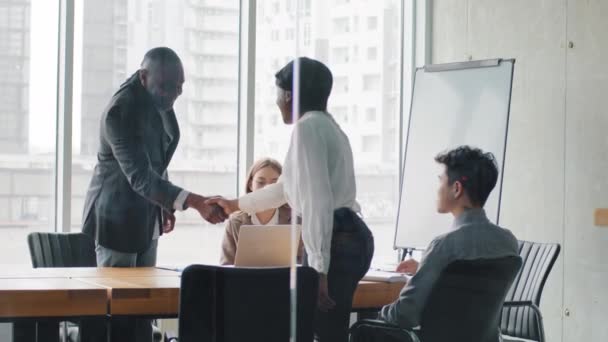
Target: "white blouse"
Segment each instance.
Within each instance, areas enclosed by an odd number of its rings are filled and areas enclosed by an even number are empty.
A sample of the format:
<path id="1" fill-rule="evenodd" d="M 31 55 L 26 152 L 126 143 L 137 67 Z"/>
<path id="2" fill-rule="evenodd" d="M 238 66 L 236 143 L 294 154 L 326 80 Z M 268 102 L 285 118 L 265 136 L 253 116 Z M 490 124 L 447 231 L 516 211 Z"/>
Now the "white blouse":
<path id="1" fill-rule="evenodd" d="M 273 215 L 268 223 L 264 224 L 259 220 L 256 214 L 251 214 L 251 221 L 253 225 L 275 225 L 279 224 L 279 211 L 280 210 L 276 209 Z"/>

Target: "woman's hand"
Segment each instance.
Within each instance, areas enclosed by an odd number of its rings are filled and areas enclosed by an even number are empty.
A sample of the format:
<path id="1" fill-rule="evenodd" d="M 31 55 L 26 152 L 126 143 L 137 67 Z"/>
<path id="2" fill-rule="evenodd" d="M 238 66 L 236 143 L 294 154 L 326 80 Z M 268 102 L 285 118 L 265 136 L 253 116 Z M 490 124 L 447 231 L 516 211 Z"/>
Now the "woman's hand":
<path id="1" fill-rule="evenodd" d="M 325 312 L 335 307 L 335 303 L 329 296 L 327 274 L 319 274 L 319 288 L 318 303 L 318 307 L 321 311 Z"/>

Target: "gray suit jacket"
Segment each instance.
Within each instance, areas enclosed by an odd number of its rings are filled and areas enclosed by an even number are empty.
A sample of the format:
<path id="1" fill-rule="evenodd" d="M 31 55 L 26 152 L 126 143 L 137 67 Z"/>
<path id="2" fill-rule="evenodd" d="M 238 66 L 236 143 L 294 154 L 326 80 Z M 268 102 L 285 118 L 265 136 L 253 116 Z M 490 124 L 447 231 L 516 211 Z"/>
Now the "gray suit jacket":
<path id="1" fill-rule="evenodd" d="M 97 155 L 98 159 L 86 196 L 83 217 L 83 232 L 94 238 L 100 245 L 120 252 L 135 253 L 146 251 L 151 242 L 156 220 L 160 220 L 161 208 L 173 211 L 173 204 L 181 189 L 169 182 L 166 171 L 178 143 L 180 134 L 175 114 L 172 110 L 162 114 L 167 116 L 163 119 L 153 104 L 150 97 L 143 87 L 136 72 L 120 88 L 114 95 L 101 117 L 100 132 L 100 144 Z"/>

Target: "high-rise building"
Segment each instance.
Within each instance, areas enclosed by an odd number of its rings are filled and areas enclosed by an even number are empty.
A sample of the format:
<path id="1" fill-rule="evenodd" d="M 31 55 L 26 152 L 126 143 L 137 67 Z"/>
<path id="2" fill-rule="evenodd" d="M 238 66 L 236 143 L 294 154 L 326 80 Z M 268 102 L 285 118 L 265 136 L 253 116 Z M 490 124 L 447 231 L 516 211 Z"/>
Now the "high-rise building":
<path id="1" fill-rule="evenodd" d="M 85 51 L 83 66 L 83 144 L 82 154 L 94 154 L 97 142 L 96 129 L 100 114 L 112 93 L 124 78 L 137 68 L 142 55 L 149 48 L 161 45 L 170 46 L 180 54 L 186 67 L 186 84 L 184 93 L 175 106 L 182 131 L 182 139 L 175 160 L 199 161 L 208 166 L 231 169 L 235 166 L 236 142 L 236 115 L 238 108 L 238 1 L 191 1 L 131 0 L 126 2 L 116 1 L 85 3 L 84 33 Z M 390 32 L 398 32 L 398 10 L 374 5 L 375 10 L 362 17 L 360 9 L 349 3 L 337 4 L 341 11 L 330 11 L 328 2 L 303 1 L 298 13 L 298 54 L 315 57 L 331 66 L 335 81 L 330 110 L 347 131 L 354 132 L 351 140 L 359 162 L 372 164 L 393 157 L 395 145 L 395 123 L 399 54 L 393 43 L 399 39 Z M 296 1 L 266 1 L 258 3 L 256 71 L 256 132 L 259 136 L 257 150 L 280 159 L 284 154 L 289 131 L 282 128 L 275 101 L 274 73 L 296 54 Z"/>
<path id="2" fill-rule="evenodd" d="M 0 80 L 0 94 L 2 94 L 2 101 L 0 101 L 0 153 L 20 154 L 28 152 L 29 112 L 29 74 L 30 52 L 30 0 L 0 0 Z"/>
<path id="3" fill-rule="evenodd" d="M 315 58 L 327 64 L 332 71 L 334 79 L 333 89 L 328 106 L 331 113 L 349 136 L 358 170 L 381 167 L 393 168 L 398 147 L 398 124 L 396 120 L 399 108 L 400 50 L 399 6 L 397 1 L 383 1 L 378 4 L 360 3 L 353 1 L 266 1 L 258 3 L 256 74 L 256 135 L 257 150 L 275 157 L 282 157 L 286 150 L 286 135 L 290 131 L 280 128 L 282 124 L 275 102 L 276 94 L 273 74 L 296 54 Z M 297 27 L 296 31 L 296 3 L 301 6 L 298 10 Z"/>
<path id="4" fill-rule="evenodd" d="M 286 1 L 261 1 L 257 3 L 256 43 L 255 94 L 255 151 L 256 157 L 272 157 L 282 162 L 288 148 L 290 129 L 284 127 L 279 110 L 276 104 L 277 93 L 275 83 L 275 73 L 293 58 L 296 54 L 296 45 L 300 55 L 314 57 L 318 55 L 310 31 L 312 16 L 310 3 L 306 4 L 306 10 L 301 10 L 296 21 L 296 7 L 298 2 L 293 0 Z M 308 27 L 306 34 L 301 28 L 296 37 L 296 22 L 299 28 Z"/>
<path id="5" fill-rule="evenodd" d="M 180 35 L 184 37 L 182 52 L 184 62 L 187 66 L 186 76 L 188 84 L 179 104 L 182 114 L 180 121 L 184 138 L 180 148 L 183 156 L 189 160 L 199 162 L 208 169 L 232 171 L 236 171 L 237 125 L 238 101 L 239 1 L 208 0 L 184 2 L 184 28 Z"/>
<path id="6" fill-rule="evenodd" d="M 334 3 L 329 15 L 328 36 L 330 62 L 334 77 L 333 93 L 329 105 L 337 121 L 341 123 L 349 134 L 353 150 L 357 157 L 355 161 L 362 167 L 375 166 L 379 163 L 393 164 L 396 155 L 397 139 L 397 126 L 396 119 L 399 106 L 399 62 L 400 58 L 399 41 L 399 25 L 398 6 L 392 1 L 384 1 L 374 6 L 365 5 L 365 11 L 355 3 L 346 1 Z"/>
<path id="7" fill-rule="evenodd" d="M 179 54 L 184 64 L 186 82 L 183 93 L 176 103 L 175 109 L 181 129 L 180 145 L 175 156 L 176 165 L 185 159 L 190 164 L 200 161 L 203 168 L 235 170 L 237 113 L 238 107 L 238 27 L 239 5 L 237 1 L 206 1 L 114 0 L 84 2 L 83 35 L 82 131 L 82 155 L 94 155 L 97 149 L 99 120 L 101 114 L 113 93 L 121 82 L 138 68 L 142 57 L 148 49 L 159 46 L 168 46 Z"/>
<path id="8" fill-rule="evenodd" d="M 127 55 L 127 2 L 120 0 L 109 0 L 105 1 L 85 1 L 81 3 L 83 13 L 82 38 L 82 50 L 74 53 L 81 53 L 82 62 L 81 115 L 81 155 L 95 155 L 99 144 L 99 120 L 102 112 L 119 84 L 124 81 L 127 75 L 126 59 Z"/>

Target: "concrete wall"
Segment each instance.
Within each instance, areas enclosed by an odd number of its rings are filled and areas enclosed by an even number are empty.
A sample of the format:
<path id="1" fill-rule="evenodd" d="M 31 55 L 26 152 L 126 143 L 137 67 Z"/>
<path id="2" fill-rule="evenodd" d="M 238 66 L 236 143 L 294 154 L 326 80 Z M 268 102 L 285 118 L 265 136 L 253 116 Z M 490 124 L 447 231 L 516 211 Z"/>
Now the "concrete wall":
<path id="1" fill-rule="evenodd" d="M 608 20 L 608 1 L 602 0 L 579 1 L 568 1 L 567 16 L 568 38 L 575 46 L 567 52 L 566 79 L 565 180 L 565 243 L 566 247 L 564 289 L 564 306 L 569 309 L 571 316 L 564 318 L 564 341 L 608 341 L 608 285 L 608 229 L 595 227 L 593 223 L 593 208 L 608 207 L 608 175 L 606 171 L 608 164 L 608 113 L 606 108 L 608 91 L 608 70 L 605 65 L 608 54 Z"/>
<path id="2" fill-rule="evenodd" d="M 541 304 L 548 341 L 608 341 L 608 326 L 604 322 L 608 316 L 608 249 L 608 230 L 593 226 L 593 208 L 608 206 L 608 176 L 605 172 L 608 161 L 608 114 L 604 108 L 608 92 L 608 72 L 603 63 L 608 54 L 608 20 L 608 1 L 554 0 L 434 0 L 432 6 L 432 62 L 437 63 L 500 57 L 516 58 L 501 214 L 501 223 L 515 233 L 520 239 L 560 243 L 563 248 L 546 286 Z"/>

